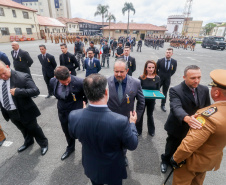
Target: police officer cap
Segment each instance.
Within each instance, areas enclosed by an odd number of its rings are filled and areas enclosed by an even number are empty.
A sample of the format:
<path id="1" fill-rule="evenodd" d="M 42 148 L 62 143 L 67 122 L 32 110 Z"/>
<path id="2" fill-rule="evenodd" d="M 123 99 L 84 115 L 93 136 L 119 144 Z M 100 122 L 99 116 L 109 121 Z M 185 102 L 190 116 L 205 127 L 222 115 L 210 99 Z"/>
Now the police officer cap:
<path id="1" fill-rule="evenodd" d="M 210 77 L 212 78 L 213 82 L 210 83 L 209 86 L 218 87 L 224 89 L 226 89 L 226 70 L 221 69 L 217 69 L 210 72 Z"/>
<path id="2" fill-rule="evenodd" d="M 118 41 L 118 44 L 122 44 L 121 40 L 119 43 Z"/>
<path id="3" fill-rule="evenodd" d="M 80 39 L 80 37 L 78 35 L 76 38 Z"/>
<path id="4" fill-rule="evenodd" d="M 93 40 L 92 42 L 91 40 L 90 44 L 94 44 Z"/>

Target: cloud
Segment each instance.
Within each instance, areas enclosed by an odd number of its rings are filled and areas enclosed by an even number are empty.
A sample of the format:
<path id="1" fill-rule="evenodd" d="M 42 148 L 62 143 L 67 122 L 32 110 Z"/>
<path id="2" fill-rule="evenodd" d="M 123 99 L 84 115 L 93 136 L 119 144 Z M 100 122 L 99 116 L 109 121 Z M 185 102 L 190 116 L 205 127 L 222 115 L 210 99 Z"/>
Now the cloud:
<path id="1" fill-rule="evenodd" d="M 98 4 L 109 5 L 109 11 L 116 16 L 116 22 L 122 21 L 123 22 L 127 22 L 127 13 L 123 16 L 122 11 L 125 2 L 132 2 L 136 11 L 137 12 L 133 15 L 132 11 L 130 14 L 130 20 L 139 23 L 149 23 L 160 26 L 161 25 L 166 25 L 168 16 L 173 15 L 179 15 L 183 14 L 185 4 L 186 0 L 172 0 L 168 1 L 164 0 L 130 0 L 116 0 L 112 1 L 106 0 L 98 0 L 94 1 L 86 0 L 77 1 L 71 0 L 72 17 L 78 17 L 90 20 L 101 22 L 103 17 L 99 16 L 94 16 Z M 222 0 L 194 0 L 192 6 L 191 17 L 193 17 L 193 20 L 203 20 L 203 26 L 210 22 L 222 22 L 226 21 L 226 16 L 225 12 L 226 8 L 226 3 L 222 3 Z"/>

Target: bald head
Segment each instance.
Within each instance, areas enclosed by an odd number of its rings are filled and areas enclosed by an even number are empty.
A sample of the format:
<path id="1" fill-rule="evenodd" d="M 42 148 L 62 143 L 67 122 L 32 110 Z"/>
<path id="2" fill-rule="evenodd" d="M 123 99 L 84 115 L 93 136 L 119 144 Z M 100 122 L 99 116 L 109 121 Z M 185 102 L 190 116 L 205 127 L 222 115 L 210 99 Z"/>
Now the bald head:
<path id="1" fill-rule="evenodd" d="M 14 42 L 16 41 L 12 42 L 11 47 L 12 45 L 12 49 L 16 51 L 17 50 L 19 49 L 19 45 L 18 42 Z"/>
<path id="2" fill-rule="evenodd" d="M 4 62 L 0 60 L 0 79 L 7 80 L 10 78 L 11 74 L 11 73 L 10 69 L 8 65 L 7 64 L 6 66 Z"/>

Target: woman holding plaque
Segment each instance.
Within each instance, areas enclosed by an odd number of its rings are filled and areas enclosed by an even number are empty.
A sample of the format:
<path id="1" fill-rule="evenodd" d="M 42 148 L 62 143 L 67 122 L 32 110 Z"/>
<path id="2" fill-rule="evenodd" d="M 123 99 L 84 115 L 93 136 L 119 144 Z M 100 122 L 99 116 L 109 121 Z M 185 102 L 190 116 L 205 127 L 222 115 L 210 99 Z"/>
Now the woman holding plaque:
<path id="1" fill-rule="evenodd" d="M 160 88 L 160 78 L 156 73 L 156 62 L 152 60 L 149 60 L 145 63 L 143 75 L 142 74 L 139 78 L 141 82 L 142 89 L 151 90 L 159 90 Z M 155 128 L 153 116 L 153 113 L 155 105 L 155 99 L 145 99 L 145 106 L 147 109 L 147 119 L 148 133 L 153 137 L 155 134 Z M 143 115 L 145 111 L 145 108 L 144 111 L 142 115 L 140 120 L 136 124 L 137 131 L 140 136 L 142 134 L 143 120 Z"/>

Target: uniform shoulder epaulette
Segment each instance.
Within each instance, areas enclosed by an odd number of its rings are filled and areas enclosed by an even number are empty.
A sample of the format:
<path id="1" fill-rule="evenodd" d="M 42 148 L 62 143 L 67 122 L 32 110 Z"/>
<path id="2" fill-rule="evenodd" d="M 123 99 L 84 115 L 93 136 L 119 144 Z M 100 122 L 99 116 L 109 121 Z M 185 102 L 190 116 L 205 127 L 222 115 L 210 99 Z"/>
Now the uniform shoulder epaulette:
<path id="1" fill-rule="evenodd" d="M 217 107 L 211 107 L 209 108 L 200 114 L 207 117 L 208 117 L 212 115 L 217 112 Z"/>

